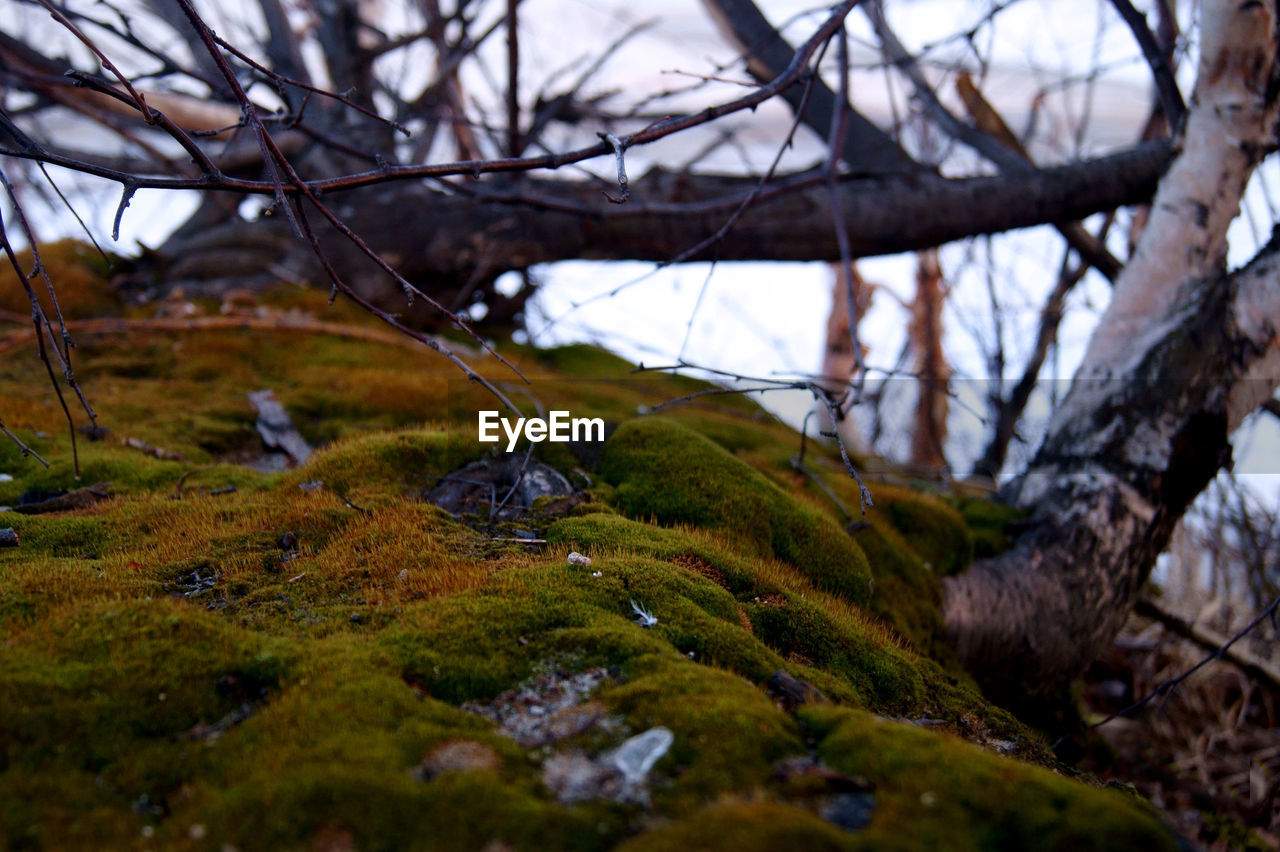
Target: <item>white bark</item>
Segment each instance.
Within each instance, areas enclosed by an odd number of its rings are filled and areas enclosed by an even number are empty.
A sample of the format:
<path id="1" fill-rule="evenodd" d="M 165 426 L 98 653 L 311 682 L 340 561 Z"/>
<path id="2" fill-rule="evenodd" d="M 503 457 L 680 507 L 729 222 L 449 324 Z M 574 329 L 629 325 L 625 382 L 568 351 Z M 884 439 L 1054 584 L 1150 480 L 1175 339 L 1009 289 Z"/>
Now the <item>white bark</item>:
<path id="1" fill-rule="evenodd" d="M 1266 96 L 1275 65 L 1275 4 L 1212 0 L 1202 5 L 1202 53 L 1181 150 L 1162 180 L 1145 229 L 1132 259 L 1116 282 L 1110 306 L 1094 332 L 1078 375 L 1091 379 L 1132 372 L 1171 325 L 1183 321 L 1171 303 L 1180 285 L 1194 277 L 1217 273 L 1225 267 L 1227 226 L 1237 216 L 1243 191 L 1263 152 L 1275 139 L 1276 99 Z M 1065 405 L 1058 418 L 1075 416 Z"/>
<path id="2" fill-rule="evenodd" d="M 1010 500 L 1031 515 L 1031 526 L 1011 551 L 943 584 L 947 630 L 963 660 L 1006 693 L 1035 682 L 1058 684 L 1077 673 L 1115 636 L 1185 507 L 1231 456 L 1227 437 L 1280 383 L 1280 247 L 1274 240 L 1248 267 L 1228 276 L 1224 270 L 1227 227 L 1238 212 L 1243 190 L 1263 153 L 1274 144 L 1277 116 L 1276 3 L 1205 1 L 1202 5 L 1202 56 L 1182 149 L 1161 184 L 1137 252 L 1117 281 L 1112 302 L 1093 335 L 1084 360 L 1034 462 L 1005 492 Z"/>

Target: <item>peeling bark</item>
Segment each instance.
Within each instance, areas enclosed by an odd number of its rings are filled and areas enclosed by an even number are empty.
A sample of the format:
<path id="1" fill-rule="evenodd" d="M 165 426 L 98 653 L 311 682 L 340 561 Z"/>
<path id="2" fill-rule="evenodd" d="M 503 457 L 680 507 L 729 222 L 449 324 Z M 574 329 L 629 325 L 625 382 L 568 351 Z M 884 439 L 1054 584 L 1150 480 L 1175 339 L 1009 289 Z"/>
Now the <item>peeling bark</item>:
<path id="1" fill-rule="evenodd" d="M 914 356 L 914 372 L 917 389 L 917 398 L 911 436 L 910 464 L 917 469 L 932 472 L 946 470 L 946 461 L 943 448 L 947 435 L 947 417 L 949 409 L 948 385 L 952 373 L 942 348 L 943 332 L 942 314 L 948 288 L 942 277 L 937 249 L 920 251 L 917 256 L 917 284 L 908 333 Z"/>
<path id="2" fill-rule="evenodd" d="M 1030 514 L 1029 525 L 1012 550 L 944 583 L 944 608 L 949 636 L 964 662 L 1006 699 L 1040 686 L 1053 689 L 1079 672 L 1117 633 L 1184 509 L 1231 458 L 1229 435 L 1280 385 L 1280 242 L 1274 240 L 1246 267 L 1230 275 L 1223 270 L 1226 227 L 1237 214 L 1242 192 L 1263 151 L 1273 144 L 1277 115 L 1275 2 L 1233 4 L 1216 0 L 1202 5 L 1203 54 L 1182 150 L 1161 185 L 1135 256 L 1117 282 L 1113 300 L 1091 340 L 1084 360 L 1029 469 L 1006 488 L 1003 496 Z"/>
<path id="3" fill-rule="evenodd" d="M 861 362 L 867 353 L 867 347 L 861 346 L 862 352 L 856 358 L 853 349 L 854 336 L 851 332 L 848 293 L 838 264 L 833 264 L 832 303 L 826 326 L 826 341 L 821 372 L 823 386 L 838 399 L 859 376 Z M 875 451 L 852 416 L 844 416 L 834 426 L 848 452 L 861 456 L 869 456 Z M 850 280 L 854 294 L 854 316 L 860 324 L 870 308 L 877 285 L 863 279 L 855 261 L 849 268 Z M 826 406 L 816 401 L 812 409 L 822 430 L 830 427 Z"/>

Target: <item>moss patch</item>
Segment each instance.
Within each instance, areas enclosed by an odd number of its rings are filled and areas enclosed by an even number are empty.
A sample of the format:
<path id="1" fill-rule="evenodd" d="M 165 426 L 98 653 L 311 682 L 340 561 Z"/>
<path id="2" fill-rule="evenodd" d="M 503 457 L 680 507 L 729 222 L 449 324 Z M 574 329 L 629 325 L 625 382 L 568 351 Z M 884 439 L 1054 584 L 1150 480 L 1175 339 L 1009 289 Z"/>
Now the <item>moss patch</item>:
<path id="1" fill-rule="evenodd" d="M 372 849 L 843 848 L 929 845 L 982 848 L 1036 841 L 1162 844 L 1168 838 L 1134 801 L 965 744 L 956 735 L 1047 764 L 1045 746 L 956 673 L 938 639 L 937 574 L 960 569 L 1000 519 L 983 508 L 880 487 L 866 527 L 849 534 L 823 492 L 788 466 L 796 437 L 744 399 L 695 402 L 665 418 L 635 416 L 642 407 L 702 387 L 692 380 L 633 376 L 626 362 L 584 346 L 541 352 L 510 348 L 544 406 L 603 416 L 619 428 L 594 456 L 560 448 L 537 455 L 590 488 L 590 499 L 564 509 L 547 500 L 520 521 L 547 540 L 533 546 L 425 503 L 423 496 L 440 478 L 490 450 L 474 441 L 475 406 L 487 401 L 441 363 L 412 356 L 339 307 L 331 317 L 349 332 L 207 328 L 100 331 L 80 341 L 77 370 L 110 435 L 80 443 L 83 481 L 75 483 L 62 413 L 40 376 L 11 357 L 0 364 L 0 417 L 54 465 L 48 471 L 0 441 L 0 505 L 14 505 L 24 493 L 109 480 L 112 498 L 71 512 L 0 516 L 22 543 L 0 551 L 0 846 L 7 848 L 349 848 Z M 543 745 L 522 748 L 467 704 L 515 694 L 547 672 L 606 671 L 579 725 Z M 542 779 L 551 757 L 602 761 L 629 736 L 666 726 L 675 740 L 647 775 L 647 804 L 601 797 L 566 805 Z M 317 452 L 301 469 L 265 475 L 235 463 L 262 451 L 245 393 L 271 386 Z M 789 778 L 783 770 L 814 747 L 833 770 L 873 780 L 876 805 L 868 828 L 850 833 L 822 817 L 828 782 Z M 428 757 L 454 742 L 485 760 L 430 772 Z M 839 495 L 852 494 L 835 457 L 813 456 L 808 463 Z M 801 682 L 812 703 L 795 706 L 774 680 L 779 670 Z M 897 719 L 939 719 L 945 732 L 872 719 L 869 712 Z M 128 436 L 185 457 L 166 461 L 121 441 Z M 323 311 L 323 298 L 293 295 L 277 305 Z M 570 549 L 588 555 L 591 565 L 569 564 Z M 112 309 L 86 301 L 85 313 Z"/>
<path id="2" fill-rule="evenodd" d="M 607 443 L 599 472 L 616 489 L 619 507 L 632 517 L 653 518 L 664 524 L 681 523 L 721 531 L 764 556 L 775 556 L 793 563 L 822 589 L 838 593 L 857 603 L 867 599 L 871 571 L 862 552 L 829 517 L 790 496 L 708 438 L 669 420 L 650 418 L 625 423 Z"/>
<path id="3" fill-rule="evenodd" d="M 814 707 L 799 714 L 820 736 L 817 751 L 820 758 L 835 769 L 864 777 L 875 786 L 876 807 L 870 823 L 857 839 L 863 848 L 1028 849 L 1177 849 L 1154 808 L 1133 798 L 1078 784 L 1040 768 L 1011 762 L 962 742 L 913 727 L 886 723 L 859 711 Z"/>

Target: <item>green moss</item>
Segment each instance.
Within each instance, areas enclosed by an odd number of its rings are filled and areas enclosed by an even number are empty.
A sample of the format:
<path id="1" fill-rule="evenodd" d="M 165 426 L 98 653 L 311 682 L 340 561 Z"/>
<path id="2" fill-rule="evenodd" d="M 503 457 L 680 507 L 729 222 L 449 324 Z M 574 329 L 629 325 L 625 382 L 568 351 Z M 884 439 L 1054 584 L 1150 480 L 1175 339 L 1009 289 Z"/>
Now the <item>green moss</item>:
<path id="1" fill-rule="evenodd" d="M 57 515 L 49 516 L 31 516 L 14 513 L 4 519 L 5 525 L 13 527 L 19 536 L 24 547 L 53 556 L 72 557 L 95 557 L 102 553 L 110 541 L 107 525 L 99 518 L 92 517 Z"/>
<path id="2" fill-rule="evenodd" d="M 40 246 L 40 259 L 57 296 L 58 305 L 64 318 L 71 319 L 118 313 L 123 307 L 123 300 L 110 282 L 110 260 L 106 259 L 93 247 L 74 240 L 64 240 Z M 31 304 L 12 267 L 6 262 L 0 269 L 0 310 L 29 317 Z M 56 314 L 42 278 L 38 277 L 29 282 L 51 321 L 56 322 Z M 18 261 L 24 272 L 32 271 L 34 258 L 29 250 L 18 252 Z"/>
<path id="3" fill-rule="evenodd" d="M 875 581 L 868 608 L 874 615 L 891 626 L 917 649 L 927 654 L 941 653 L 945 647 L 939 592 L 936 578 L 895 531 L 882 525 L 870 525 L 855 533 L 855 539 L 866 555 Z"/>
<path id="4" fill-rule="evenodd" d="M 232 330 L 104 333 L 81 340 L 79 373 L 111 436 L 80 444 L 84 476 L 75 483 L 61 410 L 42 380 L 8 358 L 0 366 L 5 422 L 55 465 L 49 472 L 0 441 L 0 504 L 26 492 L 110 480 L 114 498 L 70 513 L 6 516 L 22 545 L 0 550 L 0 848 L 260 848 L 601 849 L 617 847 L 844 848 L 943 836 L 944 821 L 922 810 L 914 773 L 963 802 L 945 813 L 960 848 L 1024 840 L 1042 829 L 1050 839 L 1147 831 L 1148 815 L 1087 788 L 921 731 L 886 735 L 847 708 L 938 720 L 976 740 L 1008 739 L 1020 756 L 1045 763 L 1048 752 L 953 669 L 939 640 L 937 575 L 966 561 L 963 525 L 934 499 L 878 485 L 869 526 L 850 537 L 831 516 L 835 509 L 787 464 L 796 437 L 744 398 L 711 396 L 673 408 L 672 418 L 633 419 L 638 409 L 707 386 L 693 380 L 631 373 L 627 363 L 589 347 L 513 352 L 544 405 L 622 422 L 598 458 L 559 447 L 538 456 L 563 470 L 586 468 L 593 500 L 557 518 L 546 503 L 519 523 L 546 533 L 542 548 L 495 540 L 494 530 L 472 530 L 421 499 L 439 478 L 489 450 L 474 441 L 474 409 L 493 402 L 439 361 L 419 359 L 357 327 L 350 335 Z M 493 698 L 549 667 L 608 669 L 598 695 L 610 724 L 545 748 L 526 750 L 459 703 Z M 656 724 L 672 729 L 675 744 L 651 772 L 649 807 L 596 801 L 564 807 L 539 780 L 547 755 L 578 749 L 593 756 Z M 802 755 L 815 743 L 838 770 L 876 777 L 877 812 L 869 832 L 849 834 L 818 819 L 814 789 L 776 778 L 777 760 Z M 228 462 L 262 452 L 245 392 L 272 386 L 305 436 L 321 446 L 303 468 L 268 477 Z M 492 752 L 492 763 L 423 780 L 415 771 L 437 745 L 460 738 Z M 841 707 L 784 711 L 767 685 L 779 668 L 813 685 Z M 809 462 L 849 504 L 857 500 L 836 461 L 816 455 Z M 1066 835 L 1043 802 L 1060 794 L 1086 829 Z M 188 462 L 162 461 L 118 443 L 126 435 L 187 456 Z M 956 504 L 977 533 L 1003 523 L 978 504 Z M 263 302 L 323 311 L 323 296 L 275 295 Z M 658 618 L 647 630 L 635 622 L 632 601 Z M 570 548 L 590 555 L 590 568 L 566 563 Z M 1102 823 L 1076 809 L 1095 795 Z"/>
<path id="5" fill-rule="evenodd" d="M 0 658 L 0 708 L 0 800 L 23 816 L 2 822 L 9 833 L 3 844 L 13 846 L 32 842 L 53 847 L 131 825 L 135 834 L 140 824 L 129 808 L 144 796 L 156 802 L 176 788 L 199 761 L 188 759 L 194 744 L 183 736 L 200 724 L 217 722 L 245 702 L 257 702 L 274 689 L 289 668 L 278 647 L 259 636 L 233 628 L 217 617 L 164 601 L 98 604 L 17 632 Z M 90 819 L 60 823 L 68 799 L 60 795 L 44 800 L 39 793 L 51 783 L 63 788 Z"/>
<path id="6" fill-rule="evenodd" d="M 666 529 L 630 520 L 614 514 L 594 513 L 557 520 L 547 529 L 547 541 L 588 552 L 624 551 L 682 564 L 691 570 L 712 578 L 735 596 L 744 597 L 776 589 L 776 585 L 761 577 L 759 570 L 753 570 L 751 561 L 717 538 L 693 529 Z"/>
<path id="7" fill-rule="evenodd" d="M 969 528 L 974 541 L 974 554 L 976 558 L 988 558 L 996 555 L 1007 549 L 1010 543 L 1006 530 L 1008 524 L 1022 517 L 1022 513 L 1014 507 L 996 500 L 965 496 L 954 498 L 953 503 Z"/>
<path id="8" fill-rule="evenodd" d="M 602 576 L 568 565 L 540 565 L 508 569 L 481 590 L 445 600 L 384 634 L 401 663 L 404 676 L 434 696 L 454 703 L 493 696 L 528 676 L 540 659 L 561 654 L 573 654 L 593 664 L 621 665 L 637 657 L 664 654 L 726 668 L 759 683 L 783 666 L 781 658 L 740 626 L 736 601 L 721 587 L 677 565 L 634 557 L 598 559 L 592 565 Z M 654 629 L 646 631 L 631 621 L 633 599 L 660 618 Z"/>
<path id="9" fill-rule="evenodd" d="M 746 607 L 756 633 L 760 639 L 792 660 L 839 674 L 858 692 L 864 703 L 884 709 L 916 707 L 922 699 L 922 678 L 908 655 L 891 646 L 877 643 L 851 623 L 834 617 L 820 606 L 800 596 L 788 594 L 783 603 L 754 604 Z"/>
<path id="10" fill-rule="evenodd" d="M 849 834 L 824 821 L 805 809 L 768 802 L 727 802 L 709 806 L 687 819 L 646 833 L 619 846 L 619 852 L 655 852 L 720 849 L 741 852 L 768 852 L 781 849 L 801 849 L 821 852 L 853 849 L 855 843 Z"/>
<path id="11" fill-rule="evenodd" d="M 406 488 L 428 489 L 458 466 L 462 459 L 461 438 L 454 433 L 430 430 L 413 430 L 400 432 L 368 434 L 339 441 L 314 453 L 305 465 L 289 475 L 288 481 L 293 484 L 317 480 L 341 494 L 352 495 L 377 490 L 387 491 L 387 485 L 393 485 L 396 494 L 402 494 Z"/>
<path id="12" fill-rule="evenodd" d="M 839 771 L 864 777 L 875 785 L 876 807 L 870 825 L 856 837 L 862 848 L 1035 849 L 1176 849 L 1174 840 L 1153 809 L 1127 796 L 1070 781 L 1041 768 L 1013 762 L 946 735 L 907 725 L 880 721 L 866 713 L 839 708 L 805 707 L 799 715 L 820 738 L 816 751 L 822 760 Z"/>
<path id="13" fill-rule="evenodd" d="M 676 772 L 680 780 L 672 786 L 655 783 L 654 800 L 681 813 L 725 793 L 749 791 L 764 784 L 771 775 L 774 762 L 788 755 L 805 752 L 797 723 L 751 684 L 727 672 L 667 657 L 644 657 L 628 668 L 628 683 L 602 691 L 601 699 L 622 713 L 636 731 L 659 725 L 669 728 L 676 735 L 671 750 L 655 768 L 660 777 Z"/>
<path id="14" fill-rule="evenodd" d="M 762 475 L 708 439 L 673 422 L 656 417 L 624 423 L 607 443 L 599 473 L 616 488 L 619 507 L 632 517 L 652 517 L 665 524 L 683 523 L 723 531 L 749 553 L 785 559 L 798 567 L 821 588 L 841 594 L 855 602 L 866 601 L 871 573 L 863 553 L 828 516 L 786 494 Z"/>
<path id="15" fill-rule="evenodd" d="M 958 573 L 968 566 L 973 557 L 973 539 L 965 521 L 958 512 L 942 502 L 924 495 L 885 485 L 876 488 L 876 508 L 906 540 L 928 567 L 942 576 Z"/>

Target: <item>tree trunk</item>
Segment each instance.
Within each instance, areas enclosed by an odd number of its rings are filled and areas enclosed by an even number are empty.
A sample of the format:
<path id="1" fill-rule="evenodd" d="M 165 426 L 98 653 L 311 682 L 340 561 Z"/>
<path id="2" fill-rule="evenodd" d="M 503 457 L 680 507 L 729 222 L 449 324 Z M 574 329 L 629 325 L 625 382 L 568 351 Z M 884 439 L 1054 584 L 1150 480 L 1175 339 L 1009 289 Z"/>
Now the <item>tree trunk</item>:
<path id="1" fill-rule="evenodd" d="M 1117 283 L 1111 304 L 1090 341 L 1086 356 L 1029 469 L 1007 487 L 1004 496 L 1029 513 L 1029 526 L 1010 551 L 944 583 L 944 608 L 949 636 L 962 659 L 1005 701 L 1042 686 L 1057 687 L 1079 672 L 1117 634 L 1158 556 L 1188 504 L 1230 460 L 1229 435 L 1280 385 L 1280 241 L 1273 239 L 1248 266 L 1230 275 L 1223 271 L 1226 227 L 1236 215 L 1245 185 L 1261 157 L 1274 144 L 1277 92 L 1275 4 L 1211 1 L 1202 6 L 1202 55 L 1183 148 L 1161 185 L 1138 250 Z"/>
<path id="2" fill-rule="evenodd" d="M 947 465 L 943 450 L 947 434 L 947 418 L 949 410 L 948 384 L 951 376 L 951 370 L 942 348 L 944 329 L 941 321 L 948 287 L 943 280 L 937 249 L 917 252 L 917 284 L 908 331 L 914 363 L 913 367 L 917 396 L 911 430 L 910 465 L 919 471 L 934 474 L 944 471 Z"/>

